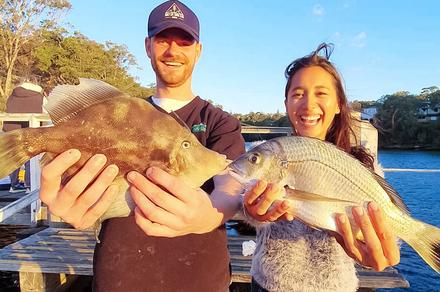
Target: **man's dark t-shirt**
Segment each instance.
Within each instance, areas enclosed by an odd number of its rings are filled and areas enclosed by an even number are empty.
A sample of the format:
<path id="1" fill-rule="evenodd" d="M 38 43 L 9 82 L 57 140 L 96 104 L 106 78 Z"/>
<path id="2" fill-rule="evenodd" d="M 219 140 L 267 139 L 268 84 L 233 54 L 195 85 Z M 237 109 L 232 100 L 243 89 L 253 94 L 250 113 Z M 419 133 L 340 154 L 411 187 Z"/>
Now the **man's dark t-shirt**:
<path id="1" fill-rule="evenodd" d="M 95 247 L 94 262 L 94 291 L 131 291 L 207 291 L 211 292 L 226 291 L 230 283 L 229 258 L 225 226 L 221 226 L 211 232 L 203 234 L 192 234 L 173 238 L 153 237 L 147 236 L 136 224 L 133 216 L 123 218 L 113 218 L 104 222 L 99 236 L 101 242 Z M 244 141 L 241 134 L 239 121 L 226 113 L 197 97 L 188 104 L 174 113 L 188 125 L 200 142 L 208 148 L 226 155 L 230 159 L 234 159 L 244 152 Z M 212 179 L 202 187 L 209 194 L 213 188 Z"/>

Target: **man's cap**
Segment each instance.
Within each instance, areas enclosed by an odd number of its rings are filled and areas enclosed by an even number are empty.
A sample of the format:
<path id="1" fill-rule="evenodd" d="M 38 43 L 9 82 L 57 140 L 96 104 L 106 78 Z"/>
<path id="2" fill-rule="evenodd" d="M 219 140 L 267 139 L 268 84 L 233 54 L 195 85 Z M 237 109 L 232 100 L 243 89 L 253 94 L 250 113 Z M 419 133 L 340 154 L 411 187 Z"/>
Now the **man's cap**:
<path id="1" fill-rule="evenodd" d="M 158 6 L 150 13 L 148 21 L 148 37 L 152 37 L 166 29 L 173 28 L 178 28 L 183 30 L 188 33 L 198 42 L 199 40 L 199 22 L 197 17 L 194 12 L 181 2 L 177 1 L 166 1 Z"/>

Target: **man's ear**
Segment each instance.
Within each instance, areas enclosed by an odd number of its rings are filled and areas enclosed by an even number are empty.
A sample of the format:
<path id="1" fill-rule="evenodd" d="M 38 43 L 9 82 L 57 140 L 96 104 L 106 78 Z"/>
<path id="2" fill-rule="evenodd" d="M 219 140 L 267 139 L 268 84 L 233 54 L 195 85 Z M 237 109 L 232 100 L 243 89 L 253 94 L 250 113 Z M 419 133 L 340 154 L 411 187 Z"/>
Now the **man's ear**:
<path id="1" fill-rule="evenodd" d="M 151 58 L 151 38 L 147 37 L 145 39 L 145 49 L 148 57 Z"/>
<path id="2" fill-rule="evenodd" d="M 202 44 L 198 42 L 197 44 L 196 42 L 196 62 L 198 61 L 201 55 L 202 51 Z"/>

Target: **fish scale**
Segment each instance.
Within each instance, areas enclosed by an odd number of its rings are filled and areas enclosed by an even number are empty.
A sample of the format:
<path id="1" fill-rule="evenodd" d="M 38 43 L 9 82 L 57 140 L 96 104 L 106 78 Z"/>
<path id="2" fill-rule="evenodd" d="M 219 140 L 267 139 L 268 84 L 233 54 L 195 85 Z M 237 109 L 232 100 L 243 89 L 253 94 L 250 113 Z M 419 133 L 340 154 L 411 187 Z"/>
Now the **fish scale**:
<path id="1" fill-rule="evenodd" d="M 389 225 L 395 234 L 410 245 L 434 270 L 440 273 L 440 229 L 411 217 L 407 208 L 398 194 L 385 180 L 374 173 L 358 160 L 330 143 L 318 139 L 298 136 L 280 137 L 265 142 L 250 150 L 230 164 L 231 174 L 246 185 L 258 179 L 262 179 L 268 182 L 280 185 L 285 187 L 286 193 L 284 198 L 292 202 L 291 207 L 296 218 L 315 228 L 337 232 L 335 217 L 337 213 L 345 213 L 349 219 L 354 233 L 362 241 L 362 235 L 352 216 L 351 210 L 352 206 L 360 206 L 367 210 L 367 204 L 372 201 L 376 202 L 382 209 Z"/>

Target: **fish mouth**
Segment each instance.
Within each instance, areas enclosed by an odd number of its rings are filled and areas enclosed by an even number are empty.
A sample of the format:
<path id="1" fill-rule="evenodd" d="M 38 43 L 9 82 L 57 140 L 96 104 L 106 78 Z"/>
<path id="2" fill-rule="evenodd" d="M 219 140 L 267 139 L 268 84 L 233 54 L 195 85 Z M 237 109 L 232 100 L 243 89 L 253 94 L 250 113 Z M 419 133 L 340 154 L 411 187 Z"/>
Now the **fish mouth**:
<path id="1" fill-rule="evenodd" d="M 227 170 L 228 174 L 230 175 L 240 183 L 243 185 L 247 185 L 249 182 L 249 180 L 244 176 L 242 171 L 236 167 L 233 163 L 232 163 L 228 165 Z"/>

